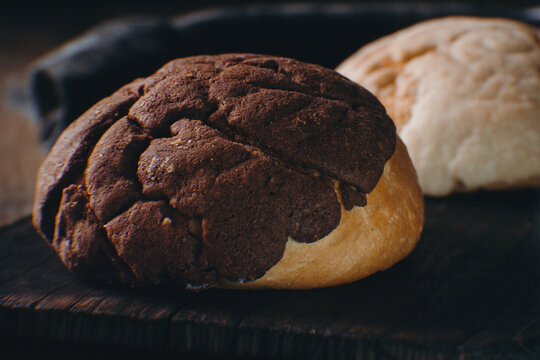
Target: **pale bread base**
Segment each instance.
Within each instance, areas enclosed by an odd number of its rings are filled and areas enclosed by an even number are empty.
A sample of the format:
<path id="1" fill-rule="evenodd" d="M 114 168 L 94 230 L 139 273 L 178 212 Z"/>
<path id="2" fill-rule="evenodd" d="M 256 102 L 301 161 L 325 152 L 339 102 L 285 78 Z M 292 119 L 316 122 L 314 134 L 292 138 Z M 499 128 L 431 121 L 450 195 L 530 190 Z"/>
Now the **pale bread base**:
<path id="1" fill-rule="evenodd" d="M 337 71 L 370 90 L 379 98 L 396 124 L 399 134 L 407 146 L 418 174 L 421 187 L 426 195 L 443 196 L 454 192 L 534 186 L 540 186 L 540 30 L 513 20 L 466 17 L 449 17 L 426 21 L 377 40 L 365 46 L 338 66 Z"/>
<path id="2" fill-rule="evenodd" d="M 219 282 L 218 287 L 241 289 L 307 289 L 331 286 L 353 282 L 379 271 L 387 269 L 408 255 L 414 248 L 420 236 L 424 221 L 424 200 L 417 181 L 417 177 L 405 146 L 398 137 L 396 151 L 385 167 L 384 172 L 376 187 L 367 197 L 367 205 L 363 207 L 355 207 L 349 212 L 342 207 L 342 217 L 339 226 L 325 237 L 313 243 L 300 243 L 291 238 L 288 240 L 283 258 L 262 277 L 254 281 L 239 284 L 223 280 Z"/>

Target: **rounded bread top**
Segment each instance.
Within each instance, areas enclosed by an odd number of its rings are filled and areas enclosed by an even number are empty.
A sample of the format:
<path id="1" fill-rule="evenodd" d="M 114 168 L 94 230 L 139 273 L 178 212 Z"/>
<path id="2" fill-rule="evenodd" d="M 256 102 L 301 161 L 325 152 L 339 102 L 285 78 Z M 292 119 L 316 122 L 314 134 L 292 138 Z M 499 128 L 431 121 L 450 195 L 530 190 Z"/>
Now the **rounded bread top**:
<path id="1" fill-rule="evenodd" d="M 399 134 L 407 146 L 418 174 L 422 190 L 428 195 L 446 195 L 454 191 L 474 190 L 480 188 L 501 188 L 540 183 L 540 30 L 523 23 L 507 19 L 466 17 L 448 17 L 422 22 L 375 41 L 363 47 L 337 67 L 337 71 L 364 86 L 379 98 L 396 124 Z"/>

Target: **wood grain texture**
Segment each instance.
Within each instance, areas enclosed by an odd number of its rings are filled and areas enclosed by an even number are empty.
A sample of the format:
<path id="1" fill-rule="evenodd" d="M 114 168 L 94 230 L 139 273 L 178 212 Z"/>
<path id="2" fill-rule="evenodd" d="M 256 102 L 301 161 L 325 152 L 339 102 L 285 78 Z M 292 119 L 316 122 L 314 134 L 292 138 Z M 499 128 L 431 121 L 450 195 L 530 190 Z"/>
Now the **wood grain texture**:
<path id="1" fill-rule="evenodd" d="M 529 190 L 458 195 L 443 199 L 427 199 L 426 225 L 421 241 L 413 254 L 391 269 L 350 285 L 307 291 L 238 291 L 212 290 L 196 293 L 166 288 L 132 289 L 88 283 L 67 271 L 44 241 L 39 238 L 27 218 L 0 231 L 0 335 L 36 339 L 150 350 L 167 353 L 275 358 L 362 359 L 537 359 L 540 352 L 540 191 Z"/>

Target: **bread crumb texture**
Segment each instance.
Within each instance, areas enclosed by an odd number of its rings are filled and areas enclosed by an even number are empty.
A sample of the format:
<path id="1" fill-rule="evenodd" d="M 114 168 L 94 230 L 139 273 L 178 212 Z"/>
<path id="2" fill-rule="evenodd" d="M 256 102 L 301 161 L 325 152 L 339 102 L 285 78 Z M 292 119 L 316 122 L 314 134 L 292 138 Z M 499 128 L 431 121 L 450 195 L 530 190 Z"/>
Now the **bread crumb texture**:
<path id="1" fill-rule="evenodd" d="M 422 189 L 427 195 L 442 196 L 457 191 L 469 191 L 481 188 L 504 188 L 540 185 L 540 30 L 522 23 L 507 19 L 460 17 L 449 17 L 423 22 L 368 44 L 338 66 L 337 71 L 370 90 L 379 98 L 396 124 L 399 133 L 406 145 L 417 171 Z"/>

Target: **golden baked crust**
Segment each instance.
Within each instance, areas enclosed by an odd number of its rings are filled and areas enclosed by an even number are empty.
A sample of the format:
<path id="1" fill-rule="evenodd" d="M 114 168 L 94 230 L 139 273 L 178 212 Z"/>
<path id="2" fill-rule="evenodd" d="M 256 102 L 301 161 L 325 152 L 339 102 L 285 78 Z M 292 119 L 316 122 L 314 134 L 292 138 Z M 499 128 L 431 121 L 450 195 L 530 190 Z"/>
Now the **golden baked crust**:
<path id="1" fill-rule="evenodd" d="M 423 22 L 368 44 L 338 66 L 337 71 L 364 86 L 379 98 L 396 124 L 399 133 L 406 145 L 418 173 L 420 184 L 425 194 L 439 196 L 446 195 L 454 191 L 469 191 L 481 188 L 502 188 L 540 185 L 540 33 L 538 29 L 513 20 L 466 17 L 449 17 Z"/>
<path id="2" fill-rule="evenodd" d="M 307 289 L 349 283 L 390 267 L 410 253 L 419 239 L 424 224 L 424 202 L 422 193 L 418 185 L 416 174 L 403 142 L 398 138 L 394 155 L 386 164 L 383 174 L 374 190 L 367 195 L 367 205 L 363 207 L 355 207 L 349 212 L 342 205 L 342 215 L 340 225 L 323 239 L 313 243 L 299 243 L 289 237 L 283 258 L 262 277 L 254 281 L 240 284 L 221 280 L 218 286 L 228 288 L 242 288 L 257 289 L 266 288 L 289 289 Z"/>

